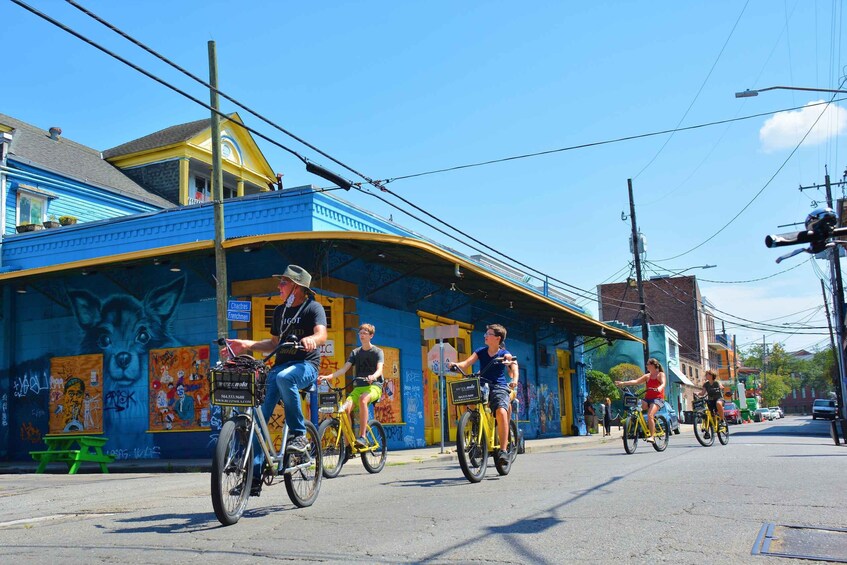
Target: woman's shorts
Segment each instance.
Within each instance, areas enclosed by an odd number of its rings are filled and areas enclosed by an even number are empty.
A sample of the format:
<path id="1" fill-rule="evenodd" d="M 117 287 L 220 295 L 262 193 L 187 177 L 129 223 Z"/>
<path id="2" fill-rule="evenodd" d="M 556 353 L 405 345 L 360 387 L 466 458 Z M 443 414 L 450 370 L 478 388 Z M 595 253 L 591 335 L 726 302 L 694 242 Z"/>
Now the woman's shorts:
<path id="1" fill-rule="evenodd" d="M 655 399 L 643 399 L 643 403 L 644 401 L 649 409 L 649 404 L 655 404 L 660 410 L 664 405 L 664 400 L 662 399 L 657 398 Z"/>

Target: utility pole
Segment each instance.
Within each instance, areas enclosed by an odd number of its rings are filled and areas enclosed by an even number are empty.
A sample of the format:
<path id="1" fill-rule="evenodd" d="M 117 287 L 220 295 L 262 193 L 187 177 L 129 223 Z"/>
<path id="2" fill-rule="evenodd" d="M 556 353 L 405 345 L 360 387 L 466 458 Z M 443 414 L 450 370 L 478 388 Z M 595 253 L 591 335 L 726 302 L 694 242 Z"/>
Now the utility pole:
<path id="1" fill-rule="evenodd" d="M 632 251 L 633 251 L 637 285 L 639 296 L 639 303 L 642 331 L 644 364 L 645 370 L 649 356 L 649 333 L 644 295 L 639 248 L 640 241 L 638 235 L 632 184 L 632 179 L 627 179 L 632 231 Z"/>
<path id="2" fill-rule="evenodd" d="M 208 46 L 210 85 L 210 106 L 214 109 L 211 113 L 212 177 L 212 190 L 215 239 L 214 238 L 215 258 L 216 302 L 218 338 L 226 338 L 228 334 L 228 326 L 226 315 L 228 292 L 226 257 L 222 244 L 225 236 L 224 227 L 223 200 L 223 176 L 221 156 L 221 138 L 219 112 L 219 100 L 217 74 L 216 45 L 214 41 L 209 41 Z"/>
<path id="3" fill-rule="evenodd" d="M 847 410 L 842 399 L 847 398 L 847 362 L 845 358 L 845 320 L 847 316 L 845 312 L 844 293 L 840 261 L 840 244 L 836 243 L 830 250 L 830 274 L 833 304 L 833 309 L 835 317 L 835 328 L 837 347 L 833 345 L 838 371 L 838 384 L 835 388 L 842 419 L 847 418 Z M 825 169 L 825 182 L 823 186 L 825 190 L 827 207 L 834 210 L 834 205 L 831 190 L 832 184 L 827 169 Z M 807 187 L 800 187 L 800 191 L 811 188 L 821 188 L 820 184 Z M 842 185 L 843 181 L 835 184 Z"/>

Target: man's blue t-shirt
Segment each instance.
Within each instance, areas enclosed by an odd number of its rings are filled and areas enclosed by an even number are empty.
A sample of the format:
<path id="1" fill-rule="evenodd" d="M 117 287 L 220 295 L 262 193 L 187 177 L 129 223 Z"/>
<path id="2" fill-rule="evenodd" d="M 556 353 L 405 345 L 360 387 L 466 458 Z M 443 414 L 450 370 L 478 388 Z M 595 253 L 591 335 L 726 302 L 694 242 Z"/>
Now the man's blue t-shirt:
<path id="1" fill-rule="evenodd" d="M 487 346 L 484 346 L 474 351 L 478 358 L 480 363 L 481 379 L 494 385 L 507 386 L 510 380 L 507 371 L 507 366 L 502 364 L 496 364 L 486 370 L 494 357 L 498 357 L 502 357 L 510 352 L 503 348 L 498 350 L 495 356 L 489 355 Z"/>

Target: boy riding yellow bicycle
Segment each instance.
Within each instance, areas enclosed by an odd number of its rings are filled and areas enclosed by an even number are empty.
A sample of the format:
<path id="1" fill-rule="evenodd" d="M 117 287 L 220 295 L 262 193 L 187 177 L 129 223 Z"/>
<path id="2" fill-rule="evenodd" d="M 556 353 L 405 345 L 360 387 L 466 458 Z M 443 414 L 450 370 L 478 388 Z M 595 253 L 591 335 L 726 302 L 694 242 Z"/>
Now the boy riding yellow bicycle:
<path id="1" fill-rule="evenodd" d="M 351 367 L 355 367 L 354 387 L 343 407 L 352 423 L 352 412 L 354 405 L 359 407 L 359 436 L 356 440 L 356 447 L 365 447 L 369 444 L 365 431 L 367 427 L 369 413 L 368 408 L 369 404 L 377 402 L 382 395 L 384 356 L 383 350 L 370 343 L 376 331 L 373 325 L 365 323 L 359 327 L 358 335 L 362 345 L 352 351 L 348 359 L 340 369 L 328 375 L 321 375 L 317 378 L 319 383 L 344 375 Z"/>
<path id="2" fill-rule="evenodd" d="M 485 346 L 476 349 L 466 360 L 453 364 L 464 371 L 479 360 L 482 379 L 490 384 L 489 404 L 497 422 L 497 428 L 501 449 L 497 456 L 499 462 L 504 465 L 508 462 L 508 456 L 505 448 L 508 444 L 509 422 L 511 415 L 511 390 L 517 387 L 519 373 L 516 361 L 505 364 L 498 364 L 486 370 L 493 359 L 502 358 L 508 361 L 513 361 L 513 357 L 504 347 L 507 331 L 502 325 L 496 324 L 487 325 L 484 337 Z"/>

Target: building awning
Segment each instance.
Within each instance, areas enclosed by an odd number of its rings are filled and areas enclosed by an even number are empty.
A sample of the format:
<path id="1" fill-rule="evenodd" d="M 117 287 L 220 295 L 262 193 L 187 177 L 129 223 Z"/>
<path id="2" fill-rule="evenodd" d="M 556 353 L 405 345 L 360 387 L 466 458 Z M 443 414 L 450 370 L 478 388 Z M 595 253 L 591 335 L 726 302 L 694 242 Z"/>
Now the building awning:
<path id="1" fill-rule="evenodd" d="M 693 382 L 688 379 L 684 374 L 680 372 L 676 369 L 672 367 L 669 367 L 670 374 L 673 379 L 678 382 L 684 385 L 691 386 L 697 386 Z"/>

